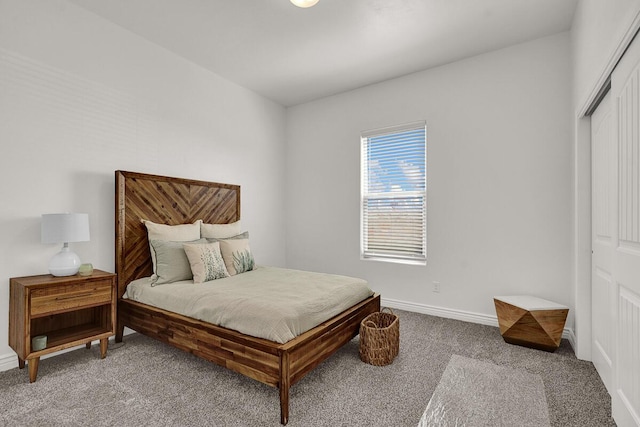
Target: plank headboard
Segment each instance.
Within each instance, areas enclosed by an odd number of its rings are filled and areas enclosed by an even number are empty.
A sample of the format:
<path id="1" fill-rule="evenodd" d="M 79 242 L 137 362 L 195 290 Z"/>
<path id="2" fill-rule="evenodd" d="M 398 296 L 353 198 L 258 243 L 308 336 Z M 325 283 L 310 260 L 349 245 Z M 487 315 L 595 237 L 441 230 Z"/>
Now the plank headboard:
<path id="1" fill-rule="evenodd" d="M 153 271 L 146 228 L 141 220 L 147 220 L 157 223 L 173 225 L 191 223 L 199 219 L 206 223 L 214 223 L 223 224 L 240 220 L 240 185 L 234 185 L 122 171 L 115 171 L 115 262 L 118 285 L 118 298 L 122 297 L 128 283 L 138 278 L 150 276 Z"/>

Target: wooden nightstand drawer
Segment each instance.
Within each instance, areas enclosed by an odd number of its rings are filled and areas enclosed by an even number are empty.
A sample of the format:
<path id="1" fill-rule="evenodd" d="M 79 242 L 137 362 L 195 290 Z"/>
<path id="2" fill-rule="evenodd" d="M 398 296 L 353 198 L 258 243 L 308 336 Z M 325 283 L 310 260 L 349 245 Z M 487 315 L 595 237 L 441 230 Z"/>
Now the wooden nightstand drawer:
<path id="1" fill-rule="evenodd" d="M 102 280 L 89 282 L 58 285 L 54 285 L 38 289 L 34 289 L 31 293 L 31 316 L 35 317 L 63 312 L 68 310 L 110 303 L 112 298 L 112 280 Z"/>

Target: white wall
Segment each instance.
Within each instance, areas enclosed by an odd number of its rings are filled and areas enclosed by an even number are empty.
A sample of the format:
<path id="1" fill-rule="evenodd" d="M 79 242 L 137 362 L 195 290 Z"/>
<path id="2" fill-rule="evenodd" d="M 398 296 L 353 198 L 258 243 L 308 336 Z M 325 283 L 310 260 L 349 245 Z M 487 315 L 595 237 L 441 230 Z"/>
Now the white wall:
<path id="1" fill-rule="evenodd" d="M 102 269 L 114 272 L 114 171 L 119 169 L 238 184 L 242 185 L 242 221 L 251 234 L 253 250 L 259 263 L 284 266 L 284 156 L 284 108 L 223 79 L 64 0 L 0 0 L 0 192 L 3 201 L 0 213 L 0 367 L 15 366 L 15 353 L 7 346 L 9 277 L 46 273 L 49 258 L 60 248 L 40 243 L 40 214 L 63 211 L 89 212 L 91 228 L 91 242 L 71 244 L 82 260 Z"/>
<path id="2" fill-rule="evenodd" d="M 614 57 L 621 40 L 625 35 L 633 21 L 637 18 L 637 14 L 640 9 L 640 0 L 581 0 L 578 4 L 574 17 L 571 34 L 572 42 L 573 72 L 573 97 L 574 105 L 584 104 L 589 94 L 595 87 L 608 62 Z"/>
<path id="3" fill-rule="evenodd" d="M 637 29 L 640 12 L 640 0 L 615 0 L 611 1 L 591 0 L 581 0 L 575 13 L 571 31 L 572 71 L 572 109 L 574 180 L 574 274 L 576 354 L 581 359 L 591 360 L 591 165 L 590 142 L 590 118 L 583 115 L 591 104 Z"/>
<path id="4" fill-rule="evenodd" d="M 287 263 L 288 267 L 346 274 L 366 278 L 373 289 L 387 299 L 410 303 L 415 307 L 435 306 L 453 312 L 466 312 L 486 318 L 495 317 L 493 295 L 530 294 L 573 306 L 572 283 L 572 187 L 570 44 L 569 33 L 563 33 L 287 109 Z M 428 154 L 428 261 L 426 267 L 359 260 L 359 139 L 360 131 L 426 119 Z M 441 293 L 432 293 L 432 281 L 441 281 Z"/>

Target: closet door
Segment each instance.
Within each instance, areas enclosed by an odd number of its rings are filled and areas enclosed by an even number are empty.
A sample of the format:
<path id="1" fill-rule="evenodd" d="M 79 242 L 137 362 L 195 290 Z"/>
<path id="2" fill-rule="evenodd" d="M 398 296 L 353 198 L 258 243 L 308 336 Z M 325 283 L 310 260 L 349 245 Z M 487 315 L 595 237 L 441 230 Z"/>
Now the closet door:
<path id="1" fill-rule="evenodd" d="M 612 354 L 614 322 L 613 315 L 615 307 L 614 289 L 612 279 L 612 258 L 613 250 L 611 224 L 611 217 L 615 214 L 611 200 L 611 195 L 615 178 L 615 164 L 617 160 L 611 155 L 613 140 L 611 97 L 610 92 L 601 102 L 591 118 L 592 170 L 592 328 L 592 360 L 599 374 L 609 393 L 612 394 L 612 367 L 613 361 Z"/>
<path id="2" fill-rule="evenodd" d="M 637 36 L 612 74 L 612 85 L 614 136 L 613 154 L 616 179 L 613 184 L 614 190 L 612 200 L 615 212 L 610 222 L 613 237 L 612 270 L 612 280 L 615 300 L 614 327 L 614 343 L 612 409 L 613 415 L 618 425 L 623 426 L 640 425 L 640 41 Z"/>

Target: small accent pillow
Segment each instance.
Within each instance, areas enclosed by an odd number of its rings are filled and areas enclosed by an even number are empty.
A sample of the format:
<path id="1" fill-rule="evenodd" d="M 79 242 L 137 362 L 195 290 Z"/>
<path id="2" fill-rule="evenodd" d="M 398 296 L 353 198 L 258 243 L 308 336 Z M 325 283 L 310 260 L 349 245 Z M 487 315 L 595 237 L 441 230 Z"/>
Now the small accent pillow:
<path id="1" fill-rule="evenodd" d="M 226 224 L 211 224 L 201 223 L 200 228 L 200 237 L 209 238 L 228 238 L 237 235 L 241 233 L 241 224 L 240 220 L 232 223 Z"/>
<path id="2" fill-rule="evenodd" d="M 150 242 L 156 257 L 156 272 L 152 278 L 151 282 L 151 286 L 160 285 L 182 280 L 191 280 L 193 277 L 191 267 L 183 246 L 184 242 L 180 242 L 159 240 L 151 240 Z M 188 243 L 200 244 L 207 243 L 207 239 L 200 239 Z"/>
<path id="3" fill-rule="evenodd" d="M 200 239 L 200 225 L 202 221 L 198 220 L 191 224 L 169 225 L 163 224 L 159 224 L 146 220 L 142 220 L 147 229 L 149 243 L 153 240 L 175 241 L 179 241 L 183 242 L 188 241 L 192 241 Z M 150 243 L 150 250 L 152 259 L 154 275 L 156 272 L 156 255 Z"/>
<path id="4" fill-rule="evenodd" d="M 254 259 L 249 246 L 249 239 L 226 239 L 219 242 L 223 259 L 227 270 L 230 275 L 234 275 L 249 271 L 254 270 L 255 266 Z"/>
<path id="5" fill-rule="evenodd" d="M 230 277 L 221 254 L 219 241 L 205 244 L 190 243 L 182 244 L 189 262 L 193 276 L 194 283 L 200 283 L 221 278 Z"/>

